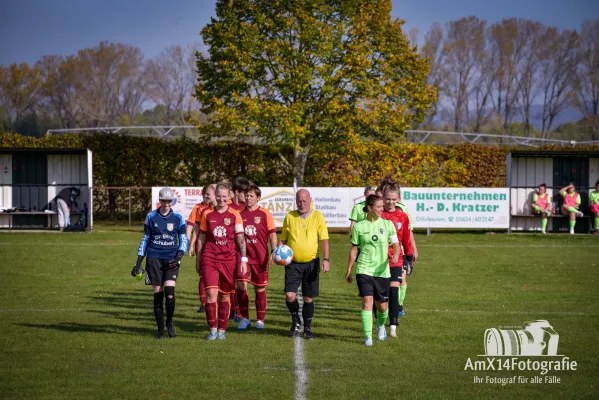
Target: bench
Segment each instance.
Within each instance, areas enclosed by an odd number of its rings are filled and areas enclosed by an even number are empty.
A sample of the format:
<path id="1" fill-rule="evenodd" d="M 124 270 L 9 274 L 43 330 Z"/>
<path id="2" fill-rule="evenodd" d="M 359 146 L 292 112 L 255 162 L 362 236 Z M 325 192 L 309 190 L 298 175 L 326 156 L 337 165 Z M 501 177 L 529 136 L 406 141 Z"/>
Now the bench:
<path id="1" fill-rule="evenodd" d="M 14 225 L 14 220 L 12 219 L 16 216 L 47 216 L 47 220 L 46 229 L 52 229 L 52 216 L 58 216 L 56 212 L 31 211 L 14 211 L 12 212 L 0 212 L 0 216 L 4 215 L 8 215 L 8 230 L 12 229 Z M 83 214 L 79 211 L 73 211 L 70 213 L 71 217 L 79 215 L 79 217 Z"/>
<path id="2" fill-rule="evenodd" d="M 567 222 L 569 219 L 568 217 L 561 214 L 555 214 L 548 217 L 550 219 L 558 221 L 557 228 L 554 223 L 552 231 L 555 232 L 568 231 L 569 227 Z M 577 226 L 576 230 L 580 232 L 580 226 L 583 226 L 582 233 L 587 233 L 591 231 L 592 225 L 592 217 L 585 214 L 584 216 L 576 218 L 577 222 Z M 540 221 L 541 216 L 532 214 L 511 214 L 511 218 L 533 219 L 537 219 Z M 584 225 L 579 224 L 580 220 Z M 539 221 L 539 232 L 540 230 L 540 223 Z M 510 227 L 510 232 L 512 230 Z"/>

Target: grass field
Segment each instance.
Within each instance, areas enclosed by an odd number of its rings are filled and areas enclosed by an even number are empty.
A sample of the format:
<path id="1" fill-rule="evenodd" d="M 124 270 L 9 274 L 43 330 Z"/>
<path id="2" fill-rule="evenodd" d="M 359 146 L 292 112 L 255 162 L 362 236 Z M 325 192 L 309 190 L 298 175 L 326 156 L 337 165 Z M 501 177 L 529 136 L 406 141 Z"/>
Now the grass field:
<path id="1" fill-rule="evenodd" d="M 349 246 L 347 235 L 332 234 L 332 272 L 321 277 L 321 297 L 317 298 L 313 330 L 318 339 L 303 343 L 304 367 L 307 374 L 306 399 L 388 399 L 392 398 L 471 399 L 504 397 L 523 398 L 597 398 L 599 394 L 599 238 L 594 236 L 449 234 L 417 235 L 420 258 L 409 281 L 405 305 L 407 315 L 400 320 L 399 338 L 374 343 L 372 348 L 363 347 L 357 287 L 344 282 Z M 15 399 L 83 399 L 87 398 L 192 399 L 296 399 L 296 362 L 294 358 L 294 340 L 286 337 L 290 322 L 282 294 L 283 268 L 271 267 L 266 331 L 235 332 L 235 326 L 229 329 L 227 342 L 206 342 L 207 326 L 203 314 L 197 314 L 196 275 L 192 259 L 185 257 L 177 288 L 177 308 L 175 319 L 179 337 L 155 341 L 151 290 L 129 276 L 142 228 L 96 228 L 92 234 L 0 233 L 0 270 L 4 289 L 0 293 L 0 397 Z M 474 384 L 474 377 L 539 377 L 539 371 L 465 371 L 467 359 L 484 360 L 483 334 L 488 327 L 519 327 L 527 320 L 547 319 L 559 335 L 559 353 L 579 363 L 576 371 L 548 372 L 562 381 L 556 384 Z"/>

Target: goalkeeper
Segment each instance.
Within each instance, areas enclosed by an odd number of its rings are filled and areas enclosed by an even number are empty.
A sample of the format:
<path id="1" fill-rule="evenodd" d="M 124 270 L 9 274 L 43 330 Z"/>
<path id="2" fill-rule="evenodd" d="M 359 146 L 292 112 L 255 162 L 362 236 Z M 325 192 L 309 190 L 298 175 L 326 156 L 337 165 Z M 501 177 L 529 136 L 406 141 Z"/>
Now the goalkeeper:
<path id="1" fill-rule="evenodd" d="M 158 330 L 155 336 L 158 340 L 164 338 L 164 317 L 163 304 L 166 292 L 166 327 L 170 337 L 176 337 L 176 331 L 172 321 L 175 308 L 175 285 L 179 272 L 181 259 L 187 250 L 188 246 L 185 221 L 181 214 L 174 212 L 171 208 L 175 195 L 171 188 L 165 187 L 159 191 L 160 207 L 147 215 L 144 227 L 144 235 L 139 245 L 137 261 L 130 275 L 134 276 L 145 273 L 141 266 L 143 259 L 147 255 L 145 271 L 146 275 L 145 284 L 152 285 L 154 296 L 154 314 L 156 319 Z"/>

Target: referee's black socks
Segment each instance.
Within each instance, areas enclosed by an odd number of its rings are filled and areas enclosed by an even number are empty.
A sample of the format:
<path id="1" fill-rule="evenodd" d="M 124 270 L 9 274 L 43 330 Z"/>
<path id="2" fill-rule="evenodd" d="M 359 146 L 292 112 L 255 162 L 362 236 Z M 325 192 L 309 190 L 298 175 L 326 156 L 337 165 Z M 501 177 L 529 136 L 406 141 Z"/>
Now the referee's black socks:
<path id="1" fill-rule="evenodd" d="M 154 294 L 154 313 L 156 320 L 159 333 L 160 332 L 164 332 L 164 324 L 163 303 L 164 293 L 165 292 L 161 291 Z"/>
<path id="2" fill-rule="evenodd" d="M 311 324 L 314 313 L 314 311 L 315 307 L 313 302 L 304 302 L 302 310 L 302 313 L 304 325 L 304 331 L 310 331 L 311 329 Z"/>
<path id="3" fill-rule="evenodd" d="M 293 321 L 296 325 L 298 325 L 302 322 L 299 321 L 299 314 L 298 316 L 299 310 L 299 303 L 297 299 L 297 298 L 292 302 L 290 302 L 286 301 L 286 306 L 287 304 L 288 309 L 291 314 Z"/>
<path id="4" fill-rule="evenodd" d="M 167 326 L 172 325 L 172 320 L 175 308 L 175 286 L 165 286 L 164 290 L 166 297 L 166 313 L 167 317 L 166 318 L 166 322 Z"/>

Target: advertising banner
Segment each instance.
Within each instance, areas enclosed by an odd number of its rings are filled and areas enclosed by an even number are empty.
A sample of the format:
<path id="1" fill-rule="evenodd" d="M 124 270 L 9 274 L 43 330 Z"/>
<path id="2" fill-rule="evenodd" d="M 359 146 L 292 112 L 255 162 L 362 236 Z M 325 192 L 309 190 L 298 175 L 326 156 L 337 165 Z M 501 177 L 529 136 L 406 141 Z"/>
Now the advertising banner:
<path id="1" fill-rule="evenodd" d="M 509 228 L 509 193 L 507 188 L 496 189 L 492 188 L 402 188 L 402 200 L 410 212 L 414 227 L 423 228 Z"/>
<path id="2" fill-rule="evenodd" d="M 472 188 L 401 188 L 402 200 L 406 205 L 410 213 L 413 227 L 420 228 L 508 228 L 509 220 L 509 202 L 508 189 Z M 349 217 L 353 205 L 364 200 L 363 188 L 336 188 L 308 187 L 313 200 L 313 209 L 320 211 L 324 216 L 329 227 L 338 228 L 346 228 L 350 226 Z M 281 227 L 285 216 L 289 212 L 295 210 L 295 199 L 292 187 L 261 187 L 262 195 L 259 205 L 271 211 L 277 227 Z M 173 203 L 173 209 L 183 215 L 186 220 L 195 205 L 202 200 L 201 187 L 172 187 L 177 197 Z M 161 187 L 153 187 L 152 198 L 154 206 L 159 207 L 158 194 Z"/>

